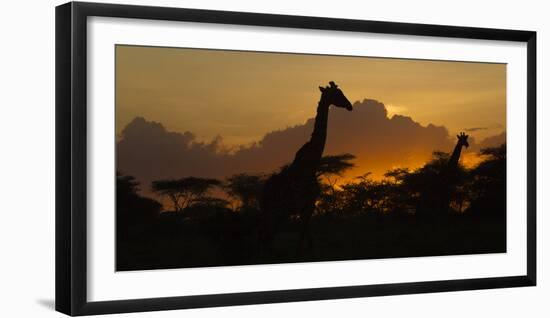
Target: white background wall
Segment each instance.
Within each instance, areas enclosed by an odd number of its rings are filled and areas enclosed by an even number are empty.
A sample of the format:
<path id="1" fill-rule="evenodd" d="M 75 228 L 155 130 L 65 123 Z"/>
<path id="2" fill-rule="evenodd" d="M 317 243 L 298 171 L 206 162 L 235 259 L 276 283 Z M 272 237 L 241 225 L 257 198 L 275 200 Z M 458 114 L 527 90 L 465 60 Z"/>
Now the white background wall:
<path id="1" fill-rule="evenodd" d="M 54 297 L 54 6 L 64 2 L 27 0 L 3 2 L 0 17 L 0 32 L 2 43 L 0 50 L 0 282 L 0 317 L 60 317 L 64 315 L 53 311 Z M 196 8 L 349 18 L 499 28 L 536 30 L 538 34 L 538 243 L 539 278 L 537 287 L 370 298 L 251 306 L 120 315 L 115 317 L 206 317 L 222 315 L 226 317 L 278 317 L 303 315 L 321 317 L 345 316 L 358 317 L 370 316 L 445 317 L 549 317 L 550 278 L 544 268 L 550 255 L 547 246 L 550 236 L 544 231 L 550 224 L 546 212 L 550 206 L 548 195 L 550 169 L 543 166 L 542 162 L 549 162 L 550 146 L 546 138 L 550 138 L 550 126 L 544 122 L 550 119 L 550 111 L 545 107 L 550 101 L 550 94 L 547 90 L 550 74 L 548 58 L 550 54 L 550 23 L 546 1 L 479 1 L 466 0 L 449 2 L 433 0 L 373 1 L 334 0 L 324 1 L 271 0 L 261 1 L 248 0 L 138 1 L 110 1 L 120 3 L 145 4 Z"/>

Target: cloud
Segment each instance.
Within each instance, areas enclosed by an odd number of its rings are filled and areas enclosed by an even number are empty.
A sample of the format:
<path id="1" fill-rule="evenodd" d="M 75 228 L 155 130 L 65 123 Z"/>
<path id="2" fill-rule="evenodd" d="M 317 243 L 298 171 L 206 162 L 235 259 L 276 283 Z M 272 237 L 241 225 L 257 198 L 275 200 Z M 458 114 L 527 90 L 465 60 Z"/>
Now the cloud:
<path id="1" fill-rule="evenodd" d="M 491 147 L 496 147 L 501 145 L 506 142 L 506 132 L 503 132 L 497 135 L 488 137 L 481 141 L 478 146 L 478 149 L 481 149 Z"/>
<path id="2" fill-rule="evenodd" d="M 408 108 L 407 108 L 403 106 L 391 104 L 385 104 L 385 107 L 387 111 L 389 117 L 391 117 L 396 114 L 402 114 L 408 111 Z"/>
<path id="3" fill-rule="evenodd" d="M 472 132 L 486 130 L 489 128 L 487 127 L 474 127 L 472 128 L 468 128 L 464 130 L 467 132 Z"/>
<path id="4" fill-rule="evenodd" d="M 137 117 L 124 128 L 117 144 L 117 170 L 134 176 L 142 183 L 142 187 L 147 193 L 151 181 L 164 178 L 175 178 L 188 176 L 224 178 L 236 173 L 270 173 L 285 164 L 291 162 L 297 150 L 308 140 L 314 125 L 314 119 L 309 119 L 303 124 L 267 133 L 260 141 L 250 145 L 229 149 L 224 146 L 222 137 L 218 137 L 210 142 L 198 142 L 192 132 L 179 133 L 167 131 L 162 124 Z M 426 161 L 434 150 L 451 152 L 456 140 L 449 133 L 445 127 L 432 125 L 423 126 L 406 116 L 396 115 L 389 118 L 385 105 L 375 100 L 366 99 L 361 102 L 355 102 L 353 112 L 331 107 L 329 118 L 328 133 L 325 154 L 351 153 L 357 156 L 356 163 L 358 167 L 350 173 L 355 176 L 368 172 L 380 177 L 391 167 L 415 167 Z"/>

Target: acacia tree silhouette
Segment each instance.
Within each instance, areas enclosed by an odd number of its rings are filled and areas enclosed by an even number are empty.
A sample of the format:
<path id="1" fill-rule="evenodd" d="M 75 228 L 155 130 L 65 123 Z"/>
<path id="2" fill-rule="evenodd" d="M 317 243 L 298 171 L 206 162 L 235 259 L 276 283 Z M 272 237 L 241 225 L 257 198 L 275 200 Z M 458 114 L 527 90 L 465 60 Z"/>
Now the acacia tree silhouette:
<path id="1" fill-rule="evenodd" d="M 132 176 L 123 174 L 117 171 L 116 174 L 116 194 L 117 216 L 118 224 L 124 225 L 124 224 L 145 222 L 157 216 L 162 207 L 160 203 L 150 198 L 144 197 L 138 194 L 139 190 L 139 182 Z"/>
<path id="2" fill-rule="evenodd" d="M 317 178 L 320 164 L 326 141 L 329 107 L 332 105 L 352 111 L 352 105 L 335 83 L 331 81 L 327 87 L 319 87 L 321 97 L 318 103 L 313 132 L 310 139 L 298 150 L 292 163 L 268 178 L 264 186 L 260 203 L 261 213 L 261 220 L 259 237 L 262 251 L 272 250 L 274 237 L 280 225 L 292 215 L 297 214 L 301 223 L 300 236 L 297 253 L 301 254 L 305 240 L 311 246 L 312 242 L 308 227 L 310 219 L 314 211 L 316 200 L 320 194 L 320 190 Z"/>
<path id="3" fill-rule="evenodd" d="M 470 176 L 471 181 L 468 186 L 470 190 L 469 193 L 471 203 L 467 211 L 486 217 L 500 217 L 505 219 L 506 213 L 506 157 L 506 143 L 498 147 L 486 148 L 482 149 L 481 153 L 486 159 L 471 171 Z"/>
<path id="4" fill-rule="evenodd" d="M 355 155 L 344 153 L 346 154 L 322 156 L 317 174 L 321 191 L 321 193 L 316 204 L 316 212 L 323 214 L 331 214 L 342 209 L 341 199 L 338 194 L 339 192 L 336 185 L 337 181 L 337 177 L 342 177 L 343 173 L 356 165 L 350 161 L 356 159 Z"/>
<path id="5" fill-rule="evenodd" d="M 244 173 L 240 173 L 227 178 L 225 188 L 228 194 L 239 201 L 240 205 L 239 209 L 242 210 L 259 209 L 259 199 L 264 180 L 264 176 L 260 175 L 253 175 Z"/>
<path id="6" fill-rule="evenodd" d="M 151 227 L 157 220 L 162 207 L 160 203 L 155 200 L 139 195 L 139 182 L 132 176 L 123 174 L 117 171 L 116 176 L 116 269 L 131 268 L 136 265 L 133 252 L 137 243 L 141 237 L 151 237 Z"/>
<path id="7" fill-rule="evenodd" d="M 204 202 L 204 196 L 212 187 L 221 185 L 220 180 L 214 179 L 191 177 L 177 179 L 159 180 L 152 182 L 152 191 L 160 195 L 165 196 L 172 201 L 175 212 L 181 212 L 186 208 L 197 202 Z"/>

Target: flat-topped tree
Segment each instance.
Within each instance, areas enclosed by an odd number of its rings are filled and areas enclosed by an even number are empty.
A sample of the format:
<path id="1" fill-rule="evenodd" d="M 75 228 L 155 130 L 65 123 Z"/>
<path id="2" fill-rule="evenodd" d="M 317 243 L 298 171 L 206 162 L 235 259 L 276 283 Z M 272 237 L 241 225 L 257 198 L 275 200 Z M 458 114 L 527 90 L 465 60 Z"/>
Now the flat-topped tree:
<path id="1" fill-rule="evenodd" d="M 175 212 L 181 212 L 186 208 L 195 203 L 204 201 L 204 197 L 210 189 L 221 184 L 219 180 L 215 179 L 191 177 L 183 177 L 185 178 L 176 179 L 158 180 L 152 182 L 152 188 L 153 192 L 166 197 L 172 202 Z"/>

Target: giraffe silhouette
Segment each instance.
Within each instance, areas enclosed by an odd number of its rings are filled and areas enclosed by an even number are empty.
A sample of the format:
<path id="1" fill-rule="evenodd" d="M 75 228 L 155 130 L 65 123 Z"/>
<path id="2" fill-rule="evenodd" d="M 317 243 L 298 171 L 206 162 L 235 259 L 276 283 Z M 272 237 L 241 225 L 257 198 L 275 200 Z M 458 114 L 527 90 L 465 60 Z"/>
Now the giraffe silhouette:
<path id="1" fill-rule="evenodd" d="M 461 132 L 457 136 L 457 143 L 453 151 L 446 162 L 442 162 L 432 179 L 426 180 L 425 189 L 423 189 L 419 199 L 416 211 L 418 217 L 423 218 L 427 218 L 435 221 L 438 217 L 443 216 L 448 213 L 452 196 L 459 181 L 459 161 L 461 153 L 463 147 L 469 147 L 468 140 L 469 136 Z"/>
<path id="2" fill-rule="evenodd" d="M 445 213 L 449 211 L 451 197 L 456 187 L 458 180 L 458 171 L 459 173 L 458 165 L 461 153 L 463 147 L 467 148 L 469 147 L 468 138 L 469 136 L 462 132 L 457 135 L 457 143 L 442 174 L 442 185 L 441 189 L 443 190 L 441 197 L 439 210 Z"/>
<path id="3" fill-rule="evenodd" d="M 300 227 L 299 240 L 296 253 L 300 255 L 306 242 L 311 248 L 312 242 L 308 227 L 310 219 L 314 211 L 316 201 L 320 193 L 317 174 L 326 142 L 329 107 L 332 105 L 352 111 L 352 105 L 335 83 L 331 81 L 327 87 L 319 87 L 321 94 L 318 104 L 313 131 L 309 140 L 296 152 L 295 157 L 291 164 L 282 168 L 280 172 L 274 174 L 265 181 L 260 201 L 261 217 L 259 229 L 259 239 L 262 252 L 266 253 L 272 250 L 274 237 L 282 223 L 294 216 L 299 220 Z"/>
<path id="4" fill-rule="evenodd" d="M 458 163 L 460 158 L 461 152 L 463 147 L 467 148 L 469 147 L 468 138 L 469 136 L 467 135 L 463 132 L 462 132 L 456 136 L 458 140 L 457 143 L 451 155 L 447 165 L 447 169 L 448 173 L 454 173 L 456 174 L 458 167 Z"/>

